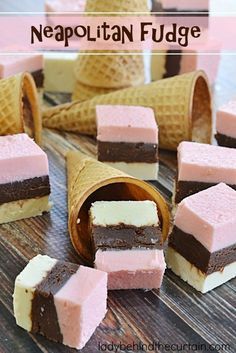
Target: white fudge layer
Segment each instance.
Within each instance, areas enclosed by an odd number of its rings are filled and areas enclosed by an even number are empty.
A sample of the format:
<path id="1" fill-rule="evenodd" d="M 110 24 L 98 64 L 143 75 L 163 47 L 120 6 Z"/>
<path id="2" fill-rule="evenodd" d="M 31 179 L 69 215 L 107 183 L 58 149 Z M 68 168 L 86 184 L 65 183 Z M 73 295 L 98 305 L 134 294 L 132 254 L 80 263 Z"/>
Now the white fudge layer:
<path id="1" fill-rule="evenodd" d="M 229 103 L 221 107 L 220 108 L 217 113 L 216 124 L 216 129 L 218 133 L 234 138 L 236 138 L 236 101 L 230 101 Z"/>
<path id="2" fill-rule="evenodd" d="M 21 181 L 27 179 L 38 177 L 47 176 L 49 173 L 48 161 L 46 153 L 26 134 L 19 134 L 15 135 L 1 136 L 0 139 L 0 184 L 11 183 L 15 181 Z"/>
<path id="3" fill-rule="evenodd" d="M 106 164 L 112 167 L 120 170 L 127 174 L 139 179 L 148 181 L 149 180 L 157 180 L 158 178 L 159 167 L 159 163 L 136 163 L 116 162 L 106 162 Z"/>
<path id="4" fill-rule="evenodd" d="M 44 86 L 46 91 L 72 93 L 74 89 L 75 83 L 75 78 L 74 69 L 75 61 L 78 55 L 73 53 L 44 53 L 45 66 L 44 71 L 45 79 Z"/>
<path id="5" fill-rule="evenodd" d="M 92 224 L 96 226 L 100 226 L 104 227 L 109 226 L 123 224 L 137 227 L 148 226 L 158 226 L 159 224 L 158 213 L 156 204 L 152 201 L 98 201 L 92 204 L 90 211 L 90 216 Z"/>
<path id="6" fill-rule="evenodd" d="M 51 210 L 52 204 L 49 200 L 49 196 L 45 196 L 43 197 L 23 200 L 19 200 L 6 203 L 0 205 L 0 224 L 2 224 L 12 222 L 19 220 L 33 217 L 40 216 L 45 212 L 47 212 Z"/>
<path id="7" fill-rule="evenodd" d="M 14 316 L 15 316 L 17 324 L 26 330 L 30 331 L 32 327 L 31 310 L 32 301 L 34 296 L 34 292 L 37 285 L 46 277 L 48 272 L 53 268 L 57 261 L 47 256 L 38 255 L 31 260 L 24 269 L 17 277 L 15 281 L 15 287 L 13 297 Z"/>
<path id="8" fill-rule="evenodd" d="M 230 246 L 236 243 L 236 191 L 225 184 L 221 183 L 217 185 L 186 198 L 178 205 L 175 217 L 174 224 L 184 232 L 192 235 L 210 252 L 214 252 Z"/>
<path id="9" fill-rule="evenodd" d="M 193 142 L 181 142 L 178 148 L 178 180 L 185 181 L 207 182 L 212 183 L 217 183 L 224 182 L 231 185 L 236 185 L 236 149 L 224 147 L 210 145 Z"/>
<path id="10" fill-rule="evenodd" d="M 208 275 L 206 275 L 189 262 L 177 252 L 169 246 L 167 253 L 167 267 L 171 269 L 174 273 L 198 291 L 205 293 L 223 284 L 232 279 L 236 276 L 236 262 L 233 263 L 224 267 L 223 271 L 218 271 Z"/>

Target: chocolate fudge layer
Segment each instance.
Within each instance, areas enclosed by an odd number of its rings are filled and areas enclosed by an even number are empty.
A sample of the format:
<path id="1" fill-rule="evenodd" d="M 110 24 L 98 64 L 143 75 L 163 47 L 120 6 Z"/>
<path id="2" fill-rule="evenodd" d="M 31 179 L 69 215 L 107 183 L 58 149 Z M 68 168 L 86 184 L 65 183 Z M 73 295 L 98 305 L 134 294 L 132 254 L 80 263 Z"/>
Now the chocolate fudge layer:
<path id="1" fill-rule="evenodd" d="M 158 148 L 157 144 L 142 143 L 114 142 L 110 142 L 98 141 L 98 160 L 108 162 L 134 162 L 132 163 L 138 162 L 153 163 L 158 162 Z"/>
<path id="2" fill-rule="evenodd" d="M 98 249 L 100 248 L 104 250 L 113 248 L 124 249 L 146 248 L 153 249 L 160 249 L 163 247 L 161 243 L 162 234 L 160 228 L 154 226 L 140 227 L 130 226 L 123 224 L 118 224 L 120 225 L 103 227 L 99 226 L 92 226 L 91 231 L 93 241 L 94 249 Z"/>
<path id="3" fill-rule="evenodd" d="M 188 261 L 195 266 L 204 273 L 208 275 L 214 272 L 219 271 L 226 266 L 236 261 L 236 244 L 211 253 L 192 235 L 184 232 L 178 228 L 179 227 L 174 226 L 172 233 L 169 239 L 169 246 L 175 250 L 181 255 Z"/>
<path id="4" fill-rule="evenodd" d="M 54 341 L 62 343 L 63 341 L 63 336 L 61 332 L 56 309 L 54 302 L 54 296 L 65 284 L 73 274 L 77 272 L 79 266 L 75 264 L 62 262 L 63 261 L 57 261 L 53 267 L 47 274 L 40 283 L 38 283 L 35 289 L 34 296 L 32 302 L 31 313 L 32 327 L 31 332 L 39 333 Z M 43 315 L 42 312 L 42 307 L 43 309 Z"/>
<path id="5" fill-rule="evenodd" d="M 163 78 L 166 78 L 174 76 L 179 74 L 181 69 L 181 63 L 182 55 L 181 57 L 182 51 L 180 50 L 168 50 L 166 54 L 165 71 Z"/>
<path id="6" fill-rule="evenodd" d="M 44 176 L 42 177 L 37 177 L 21 181 L 17 181 L 12 183 L 0 184 L 0 204 L 3 204 L 9 202 L 20 200 L 31 199 L 45 196 L 50 194 L 50 189 L 49 176 Z"/>
<path id="7" fill-rule="evenodd" d="M 226 147 L 235 148 L 236 148 L 236 138 L 235 138 L 228 136 L 225 135 L 220 133 L 217 133 L 215 136 L 216 139 L 218 143 L 218 145 Z"/>
<path id="8" fill-rule="evenodd" d="M 43 88 L 44 84 L 44 74 L 42 69 L 39 70 L 31 72 L 31 74 L 33 77 L 37 88 Z"/>
<path id="9" fill-rule="evenodd" d="M 193 181 L 181 181 L 181 180 L 176 182 L 176 187 L 175 202 L 176 204 L 180 202 L 185 198 L 192 195 L 204 190 L 215 185 L 218 185 L 215 183 L 197 182 Z M 236 190 L 236 185 L 228 185 L 231 187 Z"/>

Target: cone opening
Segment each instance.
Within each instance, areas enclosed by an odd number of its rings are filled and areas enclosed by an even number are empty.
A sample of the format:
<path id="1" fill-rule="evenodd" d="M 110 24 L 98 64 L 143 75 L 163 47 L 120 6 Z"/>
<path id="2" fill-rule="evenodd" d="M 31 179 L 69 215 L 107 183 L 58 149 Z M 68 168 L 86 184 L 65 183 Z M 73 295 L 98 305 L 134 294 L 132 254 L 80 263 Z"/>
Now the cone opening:
<path id="1" fill-rule="evenodd" d="M 37 90 L 33 79 L 31 75 L 27 73 L 24 73 L 22 81 L 22 92 L 23 90 L 22 99 L 22 112 L 24 128 L 25 132 L 39 144 L 41 140 L 41 120 L 39 108 L 38 97 Z"/>
<path id="2" fill-rule="evenodd" d="M 70 233 L 74 235 L 72 241 L 76 250 L 77 250 L 79 254 L 86 263 L 92 264 L 94 260 L 94 255 L 90 236 L 89 221 L 89 210 L 93 202 L 98 201 L 110 201 L 133 200 L 140 200 L 138 201 L 149 200 L 154 201 L 157 205 L 159 218 L 163 236 L 163 243 L 167 238 L 169 231 L 169 212 L 166 203 L 160 194 L 151 186 L 137 179 L 127 178 L 116 178 L 113 180 L 105 181 L 103 185 L 90 191 L 89 195 L 86 195 L 80 204 L 81 205 L 80 209 L 75 210 L 76 214 L 76 220 L 79 219 L 79 223 L 71 226 L 75 229 Z"/>
<path id="3" fill-rule="evenodd" d="M 192 126 L 190 140 L 197 142 L 206 143 L 211 143 L 212 133 L 212 114 L 211 99 L 211 95 L 208 83 L 205 76 L 202 72 L 201 75 L 197 78 L 194 86 L 192 106 Z"/>

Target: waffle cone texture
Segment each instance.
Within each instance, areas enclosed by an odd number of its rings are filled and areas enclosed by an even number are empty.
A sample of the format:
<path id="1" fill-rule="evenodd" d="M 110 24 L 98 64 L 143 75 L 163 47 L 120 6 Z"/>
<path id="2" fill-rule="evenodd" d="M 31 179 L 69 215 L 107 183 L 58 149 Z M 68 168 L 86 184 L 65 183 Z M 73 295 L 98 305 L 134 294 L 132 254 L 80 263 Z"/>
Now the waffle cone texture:
<path id="1" fill-rule="evenodd" d="M 88 12 L 125 12 L 123 13 L 132 12 L 145 12 L 149 11 L 146 0 L 121 0 L 117 1 L 107 0 L 87 0 L 86 4 L 86 8 L 85 11 Z"/>
<path id="2" fill-rule="evenodd" d="M 72 97 L 72 101 L 78 101 L 82 102 L 93 98 L 98 95 L 102 95 L 110 93 L 116 91 L 117 89 L 112 88 L 94 87 L 83 84 L 81 82 L 77 81 L 75 84 L 74 92 L 73 93 Z"/>
<path id="3" fill-rule="evenodd" d="M 75 72 L 76 80 L 85 85 L 100 88 L 108 89 L 115 88 L 113 89 L 135 86 L 143 84 L 145 80 L 144 64 L 143 55 L 123 55 L 111 50 L 109 53 L 104 55 L 104 52 L 100 51 L 100 55 L 79 55 L 75 64 Z"/>
<path id="4" fill-rule="evenodd" d="M 82 103 L 74 102 L 50 108 L 44 112 L 43 123 L 45 127 L 52 128 L 84 134 L 96 136 L 96 105 L 129 105 L 151 107 L 154 111 L 156 120 L 159 127 L 159 147 L 170 150 L 176 150 L 181 141 L 194 141 L 206 143 L 210 143 L 212 135 L 212 117 L 211 96 L 206 75 L 201 71 L 194 72 L 177 76 L 141 86 L 121 90 L 108 94 L 95 97 Z"/>
<path id="5" fill-rule="evenodd" d="M 68 192 L 68 215 L 69 213 L 68 226 L 70 235 L 73 246 L 83 260 L 87 263 L 92 264 L 94 259 L 94 255 L 92 249 L 89 221 L 89 210 L 93 202 L 101 200 L 111 201 L 112 200 L 153 200 L 157 205 L 158 213 L 162 229 L 162 239 L 164 243 L 168 236 L 169 232 L 170 217 L 168 207 L 165 201 L 158 191 L 148 183 L 134 178 L 106 165 L 79 152 L 69 152 L 67 156 Z"/>
<path id="6" fill-rule="evenodd" d="M 42 124 L 37 91 L 33 78 L 29 73 L 23 73 L 0 80 L 0 103 L 1 107 L 0 112 L 0 135 L 5 135 L 16 134 L 26 132 L 30 137 L 34 138 L 37 143 L 41 143 Z"/>

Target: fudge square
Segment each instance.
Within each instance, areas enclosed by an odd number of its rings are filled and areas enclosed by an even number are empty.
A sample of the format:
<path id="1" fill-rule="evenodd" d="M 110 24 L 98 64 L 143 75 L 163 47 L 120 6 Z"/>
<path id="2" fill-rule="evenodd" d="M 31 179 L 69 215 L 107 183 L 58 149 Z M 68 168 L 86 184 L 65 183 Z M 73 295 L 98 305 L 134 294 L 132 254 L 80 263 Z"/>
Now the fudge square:
<path id="1" fill-rule="evenodd" d="M 165 270 L 165 264 L 164 255 L 162 247 L 160 223 L 158 217 L 157 209 L 155 203 L 151 201 L 98 201 L 92 204 L 90 211 L 90 224 L 92 240 L 95 254 L 95 268 L 104 271 L 108 273 L 108 289 L 135 289 L 142 288 L 149 289 L 160 288 Z"/>
<path id="2" fill-rule="evenodd" d="M 178 172 L 176 184 L 176 190 L 173 202 L 178 203 L 186 197 L 219 183 L 224 182 L 236 190 L 236 149 L 197 143 L 195 142 L 182 142 L 178 148 Z"/>
<path id="3" fill-rule="evenodd" d="M 123 106 L 105 105 L 96 107 L 97 119 L 97 126 L 98 132 L 97 136 L 98 146 L 98 160 L 104 162 L 133 176 L 145 180 L 156 180 L 158 175 L 158 129 L 153 110 L 149 108 L 138 106 Z"/>
<path id="4" fill-rule="evenodd" d="M 27 134 L 17 134 L 15 135 L 1 136 L 0 139 L 0 224 L 40 215 L 44 212 L 49 211 L 51 207 L 49 200 L 50 190 L 49 171 L 47 155 Z"/>
<path id="5" fill-rule="evenodd" d="M 226 282 L 236 276 L 236 191 L 223 183 L 217 185 L 186 198 L 178 205 L 174 223 L 174 228 L 169 240 L 167 255 L 167 265 L 172 271 L 200 292 L 205 293 Z"/>
<path id="6" fill-rule="evenodd" d="M 37 55 L 22 55 L 18 56 L 10 55 L 0 57 L 0 79 L 5 78 L 25 71 L 30 72 L 34 79 L 37 89 L 41 91 L 43 88 L 44 83 L 43 62 L 43 57 L 42 53 Z"/>
<path id="7" fill-rule="evenodd" d="M 105 316 L 106 312 L 107 288 L 107 274 L 97 270 L 71 263 L 56 260 L 47 256 L 38 255 L 30 261 L 22 272 L 16 277 L 13 299 L 14 313 L 17 324 L 26 330 L 35 333 L 39 333 L 54 341 L 62 343 L 73 348 L 82 349 L 94 332 L 97 327 Z"/>
<path id="8" fill-rule="evenodd" d="M 235 101 L 231 101 L 229 102 L 225 105 L 220 108 L 217 113 L 216 124 L 216 128 L 217 132 L 215 137 L 219 145 L 232 148 L 236 148 L 236 99 Z"/>

